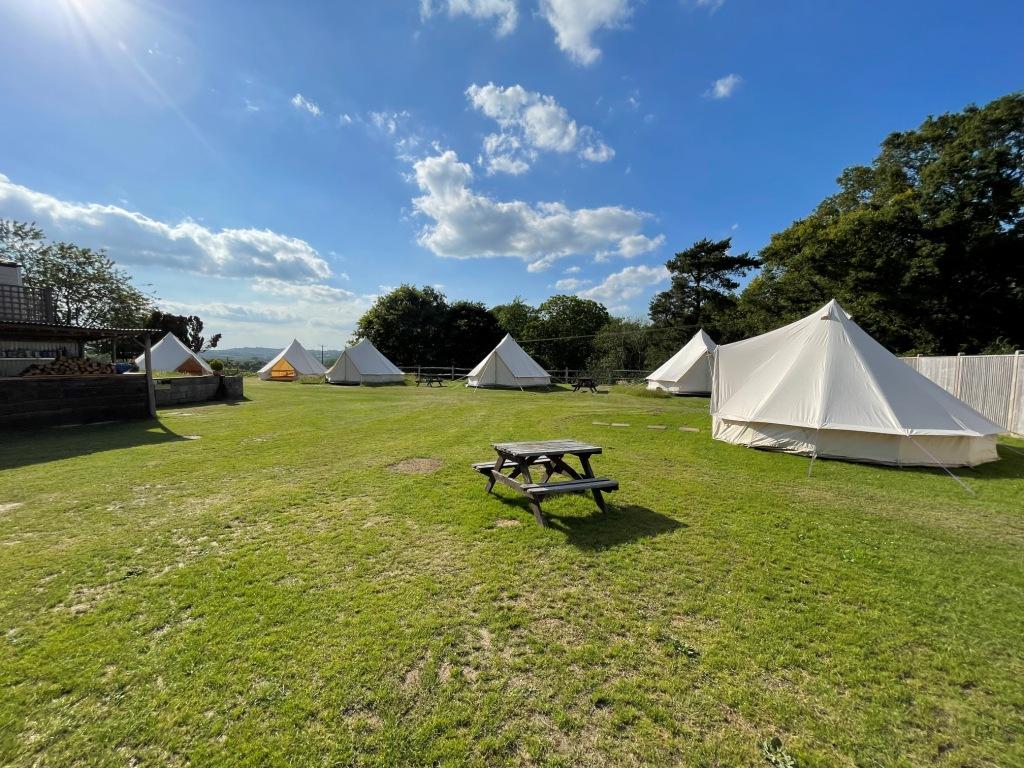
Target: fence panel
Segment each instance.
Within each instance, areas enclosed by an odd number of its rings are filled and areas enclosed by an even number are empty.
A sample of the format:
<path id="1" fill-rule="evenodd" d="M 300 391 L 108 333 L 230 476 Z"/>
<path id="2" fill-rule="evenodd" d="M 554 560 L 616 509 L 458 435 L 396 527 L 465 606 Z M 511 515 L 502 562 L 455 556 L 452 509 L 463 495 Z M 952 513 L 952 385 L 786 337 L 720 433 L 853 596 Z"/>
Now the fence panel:
<path id="1" fill-rule="evenodd" d="M 1019 353 L 1014 355 L 971 355 L 903 358 L 907 364 L 996 423 L 1017 434 L 1024 434 L 1024 356 Z"/>

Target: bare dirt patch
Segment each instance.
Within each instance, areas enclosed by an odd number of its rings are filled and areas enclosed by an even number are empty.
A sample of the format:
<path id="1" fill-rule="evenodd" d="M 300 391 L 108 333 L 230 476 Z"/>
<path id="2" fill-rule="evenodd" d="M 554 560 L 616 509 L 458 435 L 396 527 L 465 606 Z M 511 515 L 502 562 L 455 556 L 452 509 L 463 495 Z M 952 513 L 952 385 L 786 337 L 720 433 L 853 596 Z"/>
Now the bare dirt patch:
<path id="1" fill-rule="evenodd" d="M 494 526 L 497 528 L 502 528 L 515 527 L 521 525 L 520 520 L 500 518 L 495 521 Z"/>
<path id="2" fill-rule="evenodd" d="M 387 466 L 391 471 L 402 474 L 427 474 L 435 472 L 441 468 L 442 464 L 441 460 L 433 458 L 409 458 Z"/>
<path id="3" fill-rule="evenodd" d="M 10 502 L 8 503 L 0 503 L 0 514 L 17 509 L 24 504 L 20 502 Z"/>

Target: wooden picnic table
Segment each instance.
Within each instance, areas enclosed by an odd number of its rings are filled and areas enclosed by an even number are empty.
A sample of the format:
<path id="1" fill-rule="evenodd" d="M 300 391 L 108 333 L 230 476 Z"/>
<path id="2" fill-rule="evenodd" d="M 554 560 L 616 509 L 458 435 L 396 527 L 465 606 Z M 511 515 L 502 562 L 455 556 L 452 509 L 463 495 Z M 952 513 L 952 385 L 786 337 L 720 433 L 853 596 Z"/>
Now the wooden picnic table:
<path id="1" fill-rule="evenodd" d="M 417 387 L 421 384 L 425 384 L 429 387 L 434 385 L 436 383 L 438 387 L 442 387 L 444 379 L 440 374 L 421 374 L 417 376 Z"/>
<path id="2" fill-rule="evenodd" d="M 608 510 L 602 492 L 618 490 L 618 482 L 609 478 L 594 476 L 589 457 L 602 453 L 602 447 L 569 439 L 492 444 L 498 459 L 473 464 L 473 469 L 488 477 L 486 492 L 491 493 L 495 483 L 499 482 L 525 495 L 536 520 L 542 526 L 548 525 L 540 506 L 541 500 L 547 496 L 560 493 L 591 491 L 595 501 L 602 512 Z M 541 467 L 545 473 L 540 483 L 534 482 L 530 467 Z M 581 467 L 580 472 L 566 462 L 565 456 L 577 457 Z M 554 474 L 569 476 L 569 481 L 549 482 Z M 521 475 L 523 481 L 517 480 Z"/>
<path id="3" fill-rule="evenodd" d="M 595 378 L 591 377 L 580 377 L 575 382 L 573 386 L 573 391 L 575 392 L 584 388 L 588 389 L 593 393 L 597 393 L 597 383 Z"/>

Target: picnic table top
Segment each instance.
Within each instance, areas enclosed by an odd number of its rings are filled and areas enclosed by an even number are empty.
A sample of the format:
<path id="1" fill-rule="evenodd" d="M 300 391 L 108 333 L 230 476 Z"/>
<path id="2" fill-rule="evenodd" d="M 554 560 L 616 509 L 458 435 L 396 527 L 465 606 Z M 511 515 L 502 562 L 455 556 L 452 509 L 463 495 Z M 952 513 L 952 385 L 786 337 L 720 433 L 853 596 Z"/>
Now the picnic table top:
<path id="1" fill-rule="evenodd" d="M 491 446 L 498 452 L 509 456 L 520 457 L 555 454 L 553 455 L 573 454 L 577 455 L 592 454 L 598 454 L 602 452 L 602 447 L 569 439 L 559 439 L 555 440 L 500 443 Z"/>

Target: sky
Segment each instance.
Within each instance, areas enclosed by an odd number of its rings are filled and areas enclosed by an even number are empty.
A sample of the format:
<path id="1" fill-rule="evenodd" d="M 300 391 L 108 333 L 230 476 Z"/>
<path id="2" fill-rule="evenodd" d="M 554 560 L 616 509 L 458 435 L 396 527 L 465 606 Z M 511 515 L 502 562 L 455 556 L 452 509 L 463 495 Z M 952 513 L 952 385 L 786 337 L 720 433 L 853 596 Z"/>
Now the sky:
<path id="1" fill-rule="evenodd" d="M 756 251 L 831 192 L 843 167 L 870 162 L 887 133 L 916 127 L 925 117 L 988 101 L 1024 86 L 1024 5 L 1017 0 L 899 2 L 719 0 L 398 0 L 286 3 L 257 0 L 0 0 L 0 217 L 36 221 L 50 238 L 103 248 L 170 312 L 200 314 L 209 333 L 223 332 L 222 346 L 283 346 L 294 337 L 308 347 L 342 348 L 360 316 L 380 294 L 402 283 L 437 286 L 449 297 L 495 305 L 519 296 L 534 305 L 559 292 L 600 300 L 617 316 L 644 317 L 652 295 L 669 284 L 665 261 L 700 238 L 732 238 L 733 251 Z"/>

